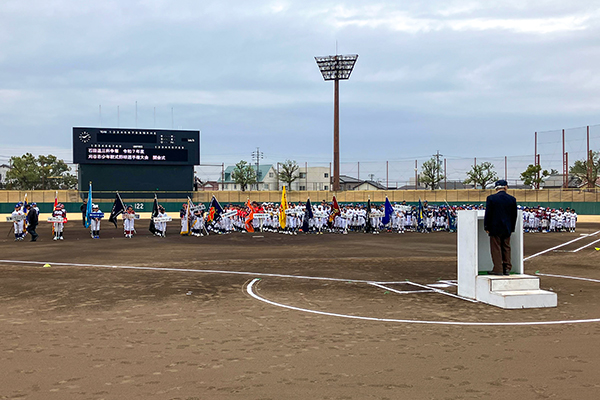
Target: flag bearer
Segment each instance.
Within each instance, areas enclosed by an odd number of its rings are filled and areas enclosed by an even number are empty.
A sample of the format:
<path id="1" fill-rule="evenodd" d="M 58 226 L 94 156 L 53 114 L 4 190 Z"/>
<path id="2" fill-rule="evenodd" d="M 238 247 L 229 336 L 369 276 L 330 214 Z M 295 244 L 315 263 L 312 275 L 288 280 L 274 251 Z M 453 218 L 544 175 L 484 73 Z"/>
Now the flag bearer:
<path id="1" fill-rule="evenodd" d="M 90 218 L 91 237 L 94 239 L 99 239 L 100 225 L 101 218 Z M 92 204 L 92 212 L 95 213 L 100 213 L 99 206 L 96 204 Z"/>
<path id="2" fill-rule="evenodd" d="M 15 237 L 15 241 L 22 241 L 24 238 L 24 220 L 22 219 L 18 221 L 17 220 L 13 221 L 13 225 Z M 19 217 L 24 215 L 25 214 L 22 209 L 21 203 L 17 203 L 16 205 L 15 203 L 15 210 L 10 214 L 14 217 Z"/>
<path id="3" fill-rule="evenodd" d="M 128 205 L 126 210 L 123 214 L 122 219 L 123 217 L 124 234 L 126 238 L 132 238 L 135 231 L 134 227 L 135 215 L 135 210 L 134 212 L 132 205 Z"/>

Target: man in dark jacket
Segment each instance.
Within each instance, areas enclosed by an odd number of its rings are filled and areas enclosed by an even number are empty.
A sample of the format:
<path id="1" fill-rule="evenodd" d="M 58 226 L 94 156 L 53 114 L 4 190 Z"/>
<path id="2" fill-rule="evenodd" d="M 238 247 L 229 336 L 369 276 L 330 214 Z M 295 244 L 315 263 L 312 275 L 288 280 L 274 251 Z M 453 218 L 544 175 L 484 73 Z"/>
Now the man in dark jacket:
<path id="1" fill-rule="evenodd" d="M 508 185 L 505 180 L 500 180 L 495 183 L 497 193 L 487 197 L 484 221 L 484 229 L 489 234 L 491 255 L 493 263 L 492 275 L 509 275 L 512 266 L 511 261 L 510 235 L 515 231 L 517 216 L 517 205 L 515 197 L 511 196 L 506 192 Z"/>
<path id="2" fill-rule="evenodd" d="M 39 236 L 36 232 L 36 228 L 38 224 L 38 213 L 36 209 L 30 204 L 26 204 L 27 214 L 27 230 L 31 236 L 31 242 L 35 242 Z"/>

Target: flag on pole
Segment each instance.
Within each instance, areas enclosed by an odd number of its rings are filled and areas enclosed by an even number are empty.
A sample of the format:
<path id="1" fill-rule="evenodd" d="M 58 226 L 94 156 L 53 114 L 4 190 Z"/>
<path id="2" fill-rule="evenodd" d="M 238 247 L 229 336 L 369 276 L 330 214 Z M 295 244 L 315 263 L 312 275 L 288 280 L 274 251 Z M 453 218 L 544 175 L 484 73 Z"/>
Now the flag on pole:
<path id="1" fill-rule="evenodd" d="M 158 231 L 155 226 L 154 217 L 158 217 L 158 203 L 156 194 L 155 193 L 150 221 L 149 230 L 152 234 L 156 234 Z"/>
<path id="2" fill-rule="evenodd" d="M 207 219 L 207 223 L 214 223 L 218 221 L 220 217 L 220 216 L 223 212 L 223 210 L 221 206 L 215 196 L 213 195 L 209 206 L 209 210 Z"/>
<path id="3" fill-rule="evenodd" d="M 393 206 L 391 204 L 387 196 L 386 197 L 384 208 L 384 216 L 382 219 L 382 223 L 385 225 L 389 224 L 392 216 L 394 212 Z"/>
<path id="4" fill-rule="evenodd" d="M 305 212 L 304 214 L 302 227 L 302 231 L 305 232 L 305 233 L 309 231 L 309 222 L 313 217 L 313 213 L 310 198 L 308 198 L 306 204 Z"/>
<path id="5" fill-rule="evenodd" d="M 183 215 L 181 215 L 181 228 L 180 235 L 189 235 L 191 228 L 190 223 L 192 219 L 192 212 L 191 210 L 194 205 L 190 198 L 188 196 L 187 201 L 187 206 Z"/>
<path id="6" fill-rule="evenodd" d="M 336 217 L 342 214 L 336 198 L 334 194 L 333 198 L 332 205 L 332 211 L 329 217 L 328 222 L 329 227 L 332 227 Z"/>
<path id="7" fill-rule="evenodd" d="M 371 207 L 370 198 L 369 198 L 367 203 L 366 212 L 366 221 L 365 230 L 366 232 L 370 232 L 373 231 L 373 227 L 371 219 Z"/>
<path id="8" fill-rule="evenodd" d="M 254 209 L 249 199 L 247 201 L 248 215 L 246 216 L 245 223 L 245 228 L 247 232 L 252 233 L 254 232 L 254 228 L 252 223 L 254 216 Z"/>
<path id="9" fill-rule="evenodd" d="M 89 186 L 89 190 L 88 194 L 87 205 L 85 223 L 85 228 L 89 228 L 91 221 L 90 214 L 92 211 L 92 183 L 90 180 Z"/>
<path id="10" fill-rule="evenodd" d="M 112 222 L 115 226 L 116 229 L 117 227 L 117 217 L 125 211 L 125 207 L 122 200 L 120 196 L 117 191 L 115 200 L 112 207 L 109 219 L 109 222 Z"/>
<path id="11" fill-rule="evenodd" d="M 423 205 L 421 200 L 419 197 L 419 200 L 417 212 L 417 223 L 419 227 L 422 227 L 423 223 Z"/>
<path id="12" fill-rule="evenodd" d="M 26 207 L 28 203 L 27 200 L 27 193 L 25 193 L 22 209 L 23 212 L 26 212 Z M 27 224 L 27 219 L 26 219 L 24 220 L 23 221 L 23 230 L 25 233 L 26 235 L 27 231 L 26 232 Z"/>
<path id="13" fill-rule="evenodd" d="M 53 210 L 56 209 L 56 208 L 58 204 L 58 191 L 56 191 L 55 194 L 54 206 Z"/>
<path id="14" fill-rule="evenodd" d="M 279 223 L 281 228 L 284 229 L 286 228 L 286 216 L 285 211 L 287 210 L 288 206 L 287 198 L 286 193 L 285 186 L 283 186 L 282 196 L 281 200 L 281 204 L 279 212 Z"/>

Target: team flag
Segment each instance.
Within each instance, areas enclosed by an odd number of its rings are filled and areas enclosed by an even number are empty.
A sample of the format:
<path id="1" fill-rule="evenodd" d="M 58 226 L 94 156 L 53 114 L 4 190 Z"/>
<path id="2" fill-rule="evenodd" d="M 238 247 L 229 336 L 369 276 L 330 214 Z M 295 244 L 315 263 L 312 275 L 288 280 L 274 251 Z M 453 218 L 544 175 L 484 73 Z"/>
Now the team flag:
<path id="1" fill-rule="evenodd" d="M 181 229 L 180 234 L 183 235 L 189 235 L 189 234 L 191 230 L 192 215 L 192 209 L 194 205 L 191 199 L 188 196 L 187 201 L 187 205 L 185 213 L 185 215 L 181 217 Z"/>
<path id="2" fill-rule="evenodd" d="M 213 223 L 218 221 L 220 217 L 220 216 L 223 212 L 223 210 L 221 206 L 215 196 L 213 195 L 209 206 L 209 210 L 207 219 L 207 223 Z"/>
<path id="3" fill-rule="evenodd" d="M 55 194 L 54 206 L 53 210 L 56 209 L 56 208 L 58 204 L 58 191 L 56 191 Z"/>
<path id="4" fill-rule="evenodd" d="M 393 206 L 391 204 L 387 196 L 386 197 L 384 209 L 384 217 L 382 218 L 382 222 L 385 226 L 389 223 L 394 212 Z"/>
<path id="5" fill-rule="evenodd" d="M 287 210 L 288 206 L 287 198 L 286 193 L 285 186 L 283 186 L 281 205 L 279 212 L 279 223 L 281 228 L 284 229 L 286 228 L 286 216 L 285 211 Z"/>
<path id="6" fill-rule="evenodd" d="M 116 229 L 117 227 L 117 217 L 125 211 L 125 207 L 122 200 L 120 196 L 117 191 L 115 200 L 112 207 L 111 212 L 109 219 L 109 222 L 112 222 L 115 226 Z"/>
<path id="7" fill-rule="evenodd" d="M 423 223 L 423 207 L 420 197 L 419 200 L 417 214 L 417 222 L 419 227 L 422 227 Z"/>
<path id="8" fill-rule="evenodd" d="M 155 226 L 154 217 L 158 217 L 158 203 L 156 194 L 155 193 L 150 221 L 149 230 L 152 234 L 156 234 L 157 230 Z"/>
<path id="9" fill-rule="evenodd" d="M 371 207 L 370 198 L 369 198 L 367 203 L 366 212 L 366 218 L 365 216 L 366 221 L 365 230 L 366 232 L 370 232 L 374 230 L 371 219 Z"/>
<path id="10" fill-rule="evenodd" d="M 85 228 L 89 227 L 91 222 L 90 213 L 92 213 L 92 183 L 90 180 L 89 186 L 89 190 L 88 194 L 87 205 L 85 223 Z"/>
<path id="11" fill-rule="evenodd" d="M 329 226 L 332 227 L 336 217 L 342 214 L 336 198 L 334 194 L 333 198 L 332 205 L 332 211 L 329 217 L 328 222 Z"/>
<path id="12" fill-rule="evenodd" d="M 24 200 L 22 208 L 22 211 L 25 212 L 27 204 L 28 204 L 27 199 L 27 193 L 25 193 Z M 27 219 L 24 219 L 23 222 L 23 230 L 27 235 L 26 227 L 27 229 Z"/>
<path id="13" fill-rule="evenodd" d="M 305 212 L 304 214 L 302 227 L 302 231 L 305 232 L 305 233 L 309 231 L 309 222 L 313 217 L 313 213 L 310 198 L 308 198 L 306 204 Z"/>
<path id="14" fill-rule="evenodd" d="M 248 215 L 246 216 L 245 223 L 245 228 L 247 232 L 252 233 L 254 232 L 254 228 L 252 223 L 254 216 L 254 209 L 249 199 L 247 201 Z"/>

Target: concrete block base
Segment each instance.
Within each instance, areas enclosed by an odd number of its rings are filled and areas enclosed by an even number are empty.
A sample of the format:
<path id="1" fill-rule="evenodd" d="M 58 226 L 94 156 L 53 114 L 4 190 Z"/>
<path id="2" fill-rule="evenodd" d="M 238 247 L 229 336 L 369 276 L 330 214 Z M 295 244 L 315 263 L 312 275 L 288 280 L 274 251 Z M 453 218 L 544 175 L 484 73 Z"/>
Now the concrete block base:
<path id="1" fill-rule="evenodd" d="M 538 308 L 553 307 L 557 307 L 557 297 L 556 293 L 551 292 L 539 289 L 539 278 L 534 276 L 521 274 L 517 275 L 504 276 L 486 275 L 476 276 L 476 300 L 488 304 L 507 309 Z"/>

